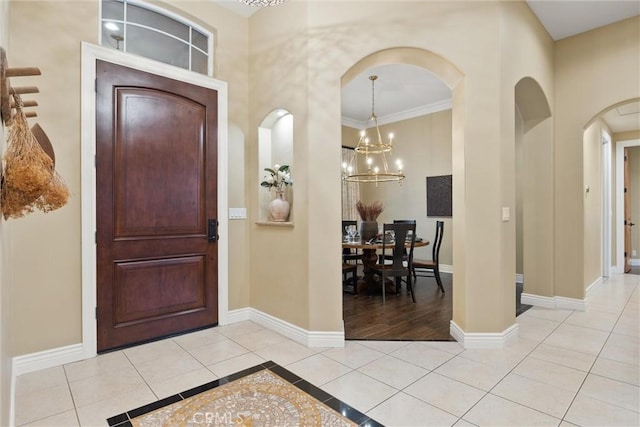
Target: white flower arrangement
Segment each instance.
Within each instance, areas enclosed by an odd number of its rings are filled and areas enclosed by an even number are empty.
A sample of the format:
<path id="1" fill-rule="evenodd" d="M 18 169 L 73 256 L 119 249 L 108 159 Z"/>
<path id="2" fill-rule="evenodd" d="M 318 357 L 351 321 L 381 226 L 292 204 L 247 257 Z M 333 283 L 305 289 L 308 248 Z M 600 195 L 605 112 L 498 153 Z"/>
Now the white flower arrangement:
<path id="1" fill-rule="evenodd" d="M 269 173 L 264 178 L 260 185 L 269 189 L 274 189 L 278 192 L 282 192 L 285 186 L 289 186 L 293 184 L 290 175 L 290 167 L 287 165 L 279 165 L 275 164 L 273 168 L 265 168 L 264 170 Z"/>

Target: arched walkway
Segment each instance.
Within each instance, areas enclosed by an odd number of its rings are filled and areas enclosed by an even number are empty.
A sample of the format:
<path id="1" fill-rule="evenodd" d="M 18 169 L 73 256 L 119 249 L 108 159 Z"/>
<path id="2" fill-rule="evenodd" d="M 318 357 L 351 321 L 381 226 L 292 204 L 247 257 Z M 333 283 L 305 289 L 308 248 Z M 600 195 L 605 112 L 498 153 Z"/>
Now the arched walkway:
<path id="1" fill-rule="evenodd" d="M 553 188 L 554 184 L 553 159 L 553 130 L 550 107 L 546 95 L 536 80 L 530 77 L 524 77 L 515 85 L 514 92 L 516 111 L 515 136 L 516 170 L 516 272 L 518 280 L 522 280 L 524 285 L 523 303 L 533 303 L 536 297 L 554 297 L 554 243 L 553 216 L 554 209 Z"/>

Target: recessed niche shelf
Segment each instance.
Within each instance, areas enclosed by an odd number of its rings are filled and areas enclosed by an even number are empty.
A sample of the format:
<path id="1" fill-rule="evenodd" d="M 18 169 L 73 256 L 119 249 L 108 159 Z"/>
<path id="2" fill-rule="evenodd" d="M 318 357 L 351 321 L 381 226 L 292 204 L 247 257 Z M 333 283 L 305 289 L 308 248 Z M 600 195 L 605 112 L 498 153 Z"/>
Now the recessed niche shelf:
<path id="1" fill-rule="evenodd" d="M 294 193 L 295 185 L 290 185 L 292 176 L 291 170 L 296 171 L 293 162 L 293 115 L 281 107 L 270 112 L 261 123 L 258 129 L 258 176 L 257 184 L 283 182 L 285 174 L 289 174 L 286 185 L 282 184 L 276 188 L 272 187 L 255 186 L 258 197 L 258 207 L 257 224 L 263 225 L 284 226 L 293 227 L 292 222 L 295 208 Z M 276 190 L 283 190 L 284 199 L 289 203 L 289 216 L 276 215 L 278 213 L 286 214 L 286 210 L 281 206 L 272 213 L 270 211 L 270 205 L 276 196 Z M 278 173 L 278 178 L 274 179 L 274 170 L 278 170 L 284 166 L 288 166 L 289 170 L 284 169 Z M 273 221 L 274 215 L 278 219 L 286 219 L 286 222 Z"/>
<path id="2" fill-rule="evenodd" d="M 294 226 L 294 222 L 285 222 L 265 221 L 258 221 L 257 220 L 256 225 L 263 226 L 271 226 L 278 227 L 293 228 Z"/>

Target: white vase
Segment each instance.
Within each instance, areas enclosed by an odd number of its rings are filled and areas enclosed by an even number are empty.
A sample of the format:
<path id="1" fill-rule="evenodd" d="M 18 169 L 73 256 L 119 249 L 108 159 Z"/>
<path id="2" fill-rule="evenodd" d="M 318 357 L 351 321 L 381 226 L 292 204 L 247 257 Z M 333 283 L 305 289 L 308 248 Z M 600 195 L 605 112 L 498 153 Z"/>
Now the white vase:
<path id="1" fill-rule="evenodd" d="M 276 192 L 276 198 L 271 201 L 269 205 L 269 209 L 273 222 L 284 222 L 288 220 L 290 209 L 290 205 L 288 201 L 284 199 L 284 195 L 283 192 Z"/>

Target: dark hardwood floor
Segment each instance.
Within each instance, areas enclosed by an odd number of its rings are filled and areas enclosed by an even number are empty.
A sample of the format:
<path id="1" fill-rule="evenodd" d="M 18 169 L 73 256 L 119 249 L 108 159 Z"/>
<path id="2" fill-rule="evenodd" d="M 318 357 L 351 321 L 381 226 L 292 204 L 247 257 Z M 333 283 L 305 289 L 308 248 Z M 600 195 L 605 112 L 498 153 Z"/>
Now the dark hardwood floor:
<path id="1" fill-rule="evenodd" d="M 343 293 L 343 309 L 346 339 L 391 340 L 453 340 L 449 333 L 450 323 L 452 316 L 452 274 L 441 273 L 445 294 L 439 291 L 434 278 L 419 277 L 414 285 L 416 304 L 412 303 L 411 297 L 403 283 L 400 295 L 386 294 L 386 304 L 382 305 L 382 296 L 378 295 L 370 297 L 366 295 L 355 296 L 348 293 Z"/>
<path id="2" fill-rule="evenodd" d="M 434 278 L 419 277 L 414 285 L 416 300 L 414 305 L 404 283 L 400 295 L 386 294 L 386 304 L 382 305 L 382 295 L 377 295 L 370 297 L 365 294 L 357 297 L 349 293 L 343 292 L 343 311 L 345 327 L 345 335 L 347 340 L 406 340 L 429 341 L 454 341 L 449 333 L 452 316 L 452 273 L 441 273 L 445 294 L 440 293 Z M 520 315 L 532 306 L 519 303 L 523 288 L 522 284 L 516 284 L 516 315 Z"/>

